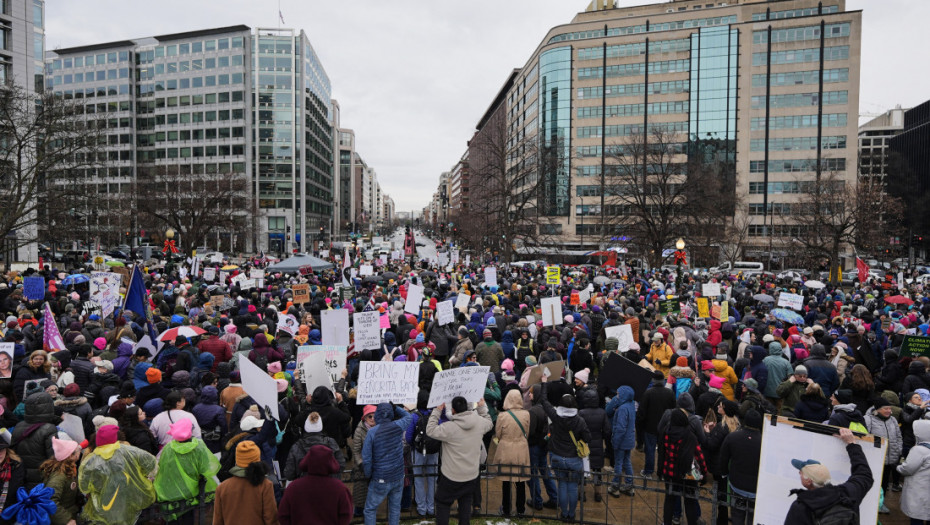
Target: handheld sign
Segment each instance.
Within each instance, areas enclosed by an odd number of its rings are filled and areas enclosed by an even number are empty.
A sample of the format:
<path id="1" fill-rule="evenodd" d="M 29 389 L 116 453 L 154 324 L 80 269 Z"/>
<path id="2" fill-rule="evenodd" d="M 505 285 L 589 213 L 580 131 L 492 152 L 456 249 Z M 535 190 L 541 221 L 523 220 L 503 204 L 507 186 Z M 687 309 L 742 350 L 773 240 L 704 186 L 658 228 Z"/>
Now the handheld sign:
<path id="1" fill-rule="evenodd" d="M 322 352 L 308 352 L 299 363 L 301 372 L 301 376 L 304 380 L 307 392 L 312 394 L 317 387 L 322 386 L 332 391 L 333 387 L 332 379 L 326 364 L 326 355 Z"/>
<path id="2" fill-rule="evenodd" d="M 613 326 L 605 327 L 605 334 L 607 338 L 614 337 L 619 340 L 618 349 L 622 352 L 626 352 L 634 341 L 632 331 L 632 325 L 624 324 Z"/>
<path id="3" fill-rule="evenodd" d="M 309 284 L 296 284 L 292 286 L 293 303 L 297 304 L 304 304 L 309 302 Z"/>
<path id="4" fill-rule="evenodd" d="M 260 407 L 266 410 L 275 420 L 279 420 L 277 393 L 277 384 L 275 380 L 248 359 L 240 359 L 239 363 L 241 375 L 241 381 L 243 389 L 251 396 Z"/>
<path id="5" fill-rule="evenodd" d="M 707 283 L 702 285 L 702 294 L 706 297 L 716 297 L 721 294 L 720 290 L 721 290 L 719 283 Z"/>
<path id="6" fill-rule="evenodd" d="M 698 317 L 705 318 L 710 317 L 709 307 L 709 303 L 707 297 L 696 298 L 698 309 Z"/>
<path id="7" fill-rule="evenodd" d="M 203 280 L 207 282 L 213 282 L 216 278 L 216 267 L 205 267 L 203 270 Z"/>
<path id="8" fill-rule="evenodd" d="M 415 315 L 419 315 L 424 296 L 424 287 L 420 285 L 412 285 L 408 285 L 407 296 L 405 303 L 405 312 Z"/>
<path id="9" fill-rule="evenodd" d="M 484 271 L 485 273 L 485 285 L 489 287 L 498 286 L 497 275 L 496 267 L 486 267 Z"/>
<path id="10" fill-rule="evenodd" d="M 557 297 L 550 297 L 546 298 L 542 298 L 541 303 L 543 326 L 557 326 L 562 324 L 560 299 Z"/>
<path id="11" fill-rule="evenodd" d="M 560 271 L 560 266 L 546 266 L 546 281 L 547 285 L 557 285 L 561 282 Z"/>
<path id="12" fill-rule="evenodd" d="M 321 337 L 323 345 L 338 346 L 348 346 L 350 343 L 348 310 L 341 309 L 335 310 L 323 310 L 320 312 L 321 316 Z"/>
<path id="13" fill-rule="evenodd" d="M 385 402 L 392 402 L 396 404 L 415 404 L 419 390 L 418 381 L 420 363 L 412 362 L 389 362 L 379 361 L 375 362 L 365 361 L 360 363 L 359 372 L 356 403 L 361 405 L 368 404 L 377 404 Z"/>
<path id="14" fill-rule="evenodd" d="M 335 346 L 304 345 L 297 348 L 297 358 L 298 367 L 302 367 L 301 363 L 305 360 L 312 354 L 320 354 L 324 356 L 323 360 L 326 372 L 330 377 L 330 384 L 334 385 L 340 381 L 342 370 L 346 369 L 347 357 L 347 347 Z M 308 389 L 308 392 L 312 393 L 312 389 Z M 323 386 L 332 387 L 323 383 Z"/>
<path id="15" fill-rule="evenodd" d="M 442 326 L 454 322 L 454 310 L 452 301 L 444 301 L 437 304 L 437 320 L 440 326 Z"/>
<path id="16" fill-rule="evenodd" d="M 295 317 L 291 315 L 285 314 L 279 316 L 276 328 L 278 331 L 282 331 L 287 333 L 293 336 L 297 333 L 299 323 Z"/>
<path id="17" fill-rule="evenodd" d="M 373 275 L 373 266 L 369 264 L 362 264 L 359 268 L 359 275 L 362 276 L 366 276 Z"/>
<path id="18" fill-rule="evenodd" d="M 598 384 L 604 386 L 608 392 L 615 393 L 620 386 L 630 386 L 634 391 L 634 399 L 639 400 L 642 394 L 648 387 L 653 377 L 653 372 L 615 353 L 610 353 L 606 359 L 601 373 L 598 377 Z"/>
<path id="19" fill-rule="evenodd" d="M 912 336 L 907 335 L 903 337 L 900 355 L 903 357 L 909 357 L 916 358 L 922 356 L 930 357 L 930 337 Z"/>
<path id="20" fill-rule="evenodd" d="M 780 307 L 789 308 L 795 310 L 803 310 L 803 295 L 782 292 L 779 296 L 777 304 Z"/>
<path id="21" fill-rule="evenodd" d="M 540 383 L 543 376 L 556 378 L 560 378 L 565 368 L 565 362 L 560 360 L 558 361 L 554 361 L 532 367 L 527 380 L 527 387 Z"/>
<path id="22" fill-rule="evenodd" d="M 464 313 L 467 313 L 470 300 L 470 296 L 466 294 L 458 294 L 455 304 L 455 308 L 459 310 Z"/>
<path id="23" fill-rule="evenodd" d="M 377 310 L 367 312 L 353 313 L 353 319 L 355 339 L 355 349 L 360 350 L 368 349 L 372 350 L 381 348 L 381 331 L 380 314 Z"/>
<path id="24" fill-rule="evenodd" d="M 24 297 L 29 300 L 42 300 L 45 296 L 45 281 L 44 277 L 38 276 L 32 276 L 30 277 L 25 277 L 23 281 L 24 293 Z"/>
<path id="25" fill-rule="evenodd" d="M 440 371 L 435 375 L 428 402 L 427 407 L 432 408 L 444 403 L 449 403 L 454 397 L 461 396 L 468 402 L 476 402 L 483 398 L 490 368 L 486 366 L 469 366 Z"/>

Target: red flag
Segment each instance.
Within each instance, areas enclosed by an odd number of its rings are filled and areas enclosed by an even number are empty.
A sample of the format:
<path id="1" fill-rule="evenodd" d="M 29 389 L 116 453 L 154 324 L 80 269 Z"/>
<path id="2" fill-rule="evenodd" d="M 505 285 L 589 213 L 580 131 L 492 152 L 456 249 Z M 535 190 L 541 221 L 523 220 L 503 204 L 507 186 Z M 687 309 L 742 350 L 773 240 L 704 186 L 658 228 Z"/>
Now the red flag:
<path id="1" fill-rule="evenodd" d="M 865 283 L 869 276 L 869 268 L 867 264 L 863 260 L 856 256 L 856 265 L 859 279 L 860 283 Z"/>

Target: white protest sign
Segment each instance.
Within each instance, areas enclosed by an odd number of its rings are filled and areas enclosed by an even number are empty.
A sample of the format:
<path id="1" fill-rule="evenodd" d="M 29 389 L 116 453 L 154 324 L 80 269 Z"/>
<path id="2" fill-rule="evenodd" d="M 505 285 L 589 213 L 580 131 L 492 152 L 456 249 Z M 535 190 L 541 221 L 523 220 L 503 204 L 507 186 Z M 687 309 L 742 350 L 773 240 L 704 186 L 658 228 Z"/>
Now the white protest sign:
<path id="1" fill-rule="evenodd" d="M 376 311 L 371 311 L 367 312 L 353 313 L 353 320 L 355 339 L 354 338 L 355 348 L 360 351 L 367 349 L 372 350 L 381 348 L 380 312 Z"/>
<path id="2" fill-rule="evenodd" d="M 620 325 L 605 327 L 605 334 L 606 338 L 613 337 L 619 340 L 618 350 L 621 352 L 625 352 L 629 349 L 629 345 L 634 342 L 631 325 L 622 324 Z"/>
<path id="3" fill-rule="evenodd" d="M 211 262 L 214 263 L 222 263 L 223 259 L 223 255 L 221 254 L 215 254 L 211 256 Z"/>
<path id="4" fill-rule="evenodd" d="M 182 266 L 178 269 L 180 280 L 183 281 L 187 278 L 188 274 L 188 270 L 187 268 Z"/>
<path id="5" fill-rule="evenodd" d="M 541 303 L 543 326 L 557 326 L 562 324 L 560 297 L 549 297 L 547 298 L 542 298 Z"/>
<path id="6" fill-rule="evenodd" d="M 702 295 L 706 297 L 714 298 L 718 297 L 721 293 L 720 283 L 705 283 L 702 287 Z"/>
<path id="7" fill-rule="evenodd" d="M 466 254 L 465 263 L 466 266 L 470 266 L 470 254 Z"/>
<path id="8" fill-rule="evenodd" d="M 419 389 L 418 380 L 420 363 L 414 362 L 365 361 L 360 363 L 358 381 L 356 403 L 360 405 L 375 404 L 386 402 L 393 402 L 397 404 L 416 404 Z"/>
<path id="9" fill-rule="evenodd" d="M 257 280 L 264 279 L 264 270 L 262 269 L 251 269 L 249 273 L 249 278 Z"/>
<path id="10" fill-rule="evenodd" d="M 382 265 L 386 265 L 388 262 L 388 255 L 386 254 L 381 254 L 379 257 L 380 264 Z"/>
<path id="11" fill-rule="evenodd" d="M 434 377 L 427 407 L 432 408 L 444 403 L 450 403 L 454 397 L 461 396 L 469 402 L 476 402 L 483 398 L 490 368 L 486 366 L 468 366 L 455 368 L 438 372 Z"/>
<path id="12" fill-rule="evenodd" d="M 348 346 L 350 343 L 348 310 L 344 309 L 338 309 L 336 310 L 324 310 L 320 311 L 321 319 L 322 344 L 326 345 L 335 346 Z"/>
<path id="13" fill-rule="evenodd" d="M 100 305 L 102 317 L 107 317 L 112 313 L 119 300 L 119 288 L 121 281 L 121 275 L 108 272 L 94 272 L 91 276 L 89 291 L 90 293 L 90 299 Z"/>
<path id="14" fill-rule="evenodd" d="M 256 280 L 254 279 L 245 279 L 241 281 L 240 282 L 240 289 L 245 290 L 249 290 L 256 287 Z"/>
<path id="15" fill-rule="evenodd" d="M 277 393 L 277 384 L 274 379 L 247 358 L 239 360 L 242 387 L 253 399 L 259 407 L 265 409 L 275 420 L 279 420 Z"/>
<path id="16" fill-rule="evenodd" d="M 804 300 L 802 295 L 784 292 L 780 293 L 777 305 L 780 307 L 784 307 L 796 310 L 802 310 Z"/>
<path id="17" fill-rule="evenodd" d="M 489 287 L 494 286 L 498 286 L 497 275 L 496 267 L 486 267 L 484 271 L 485 277 L 485 285 Z"/>
<path id="18" fill-rule="evenodd" d="M 373 275 L 373 266 L 369 264 L 362 264 L 359 268 L 359 275 L 362 276 L 366 276 Z"/>
<path id="19" fill-rule="evenodd" d="M 325 259 L 329 258 L 329 250 L 320 250 L 319 255 L 319 256 L 321 259 Z"/>
<path id="20" fill-rule="evenodd" d="M 442 326 L 454 322 L 454 309 L 452 301 L 445 301 L 437 303 L 437 320 L 440 326 Z"/>
<path id="21" fill-rule="evenodd" d="M 196 279 L 200 272 L 201 262 L 201 258 L 194 257 L 191 266 L 191 272 L 192 277 Z"/>
<path id="22" fill-rule="evenodd" d="M 457 264 L 459 262 L 460 258 L 460 254 L 459 250 L 452 250 L 451 254 L 451 258 L 450 262 L 453 264 Z"/>
<path id="23" fill-rule="evenodd" d="M 320 386 L 333 390 L 332 378 L 326 365 L 326 357 L 324 352 L 307 352 L 299 362 L 301 376 L 304 380 L 307 392 L 312 394 L 315 389 Z"/>
<path id="24" fill-rule="evenodd" d="M 312 354 L 320 354 L 324 356 L 323 361 L 325 365 L 326 372 L 330 377 L 330 384 L 335 385 L 341 378 L 342 371 L 346 369 L 347 357 L 347 347 L 339 346 L 334 346 L 305 345 L 298 347 L 296 360 L 299 368 L 304 365 L 300 364 Z M 308 392 L 312 394 L 312 389 L 308 388 Z M 329 385 L 323 384 L 323 386 L 327 386 L 331 388 Z"/>
<path id="25" fill-rule="evenodd" d="M 391 252 L 391 259 L 394 260 L 401 260 L 403 257 L 400 250 L 395 250 Z"/>
<path id="26" fill-rule="evenodd" d="M 133 355 L 138 350 L 144 348 L 148 350 L 153 358 L 158 352 L 158 350 L 152 342 L 150 336 L 151 335 L 146 334 L 134 345 L 133 350 Z"/>
<path id="27" fill-rule="evenodd" d="M 445 252 L 440 252 L 442 253 L 438 253 L 438 265 L 443 267 L 449 264 L 449 257 L 447 253 Z"/>
<path id="28" fill-rule="evenodd" d="M 61 422 L 58 426 L 63 431 L 73 440 L 78 443 L 82 442 L 85 438 L 82 418 L 69 413 L 63 413 Z"/>
<path id="29" fill-rule="evenodd" d="M 295 317 L 291 315 L 287 314 L 279 315 L 276 329 L 280 332 L 281 330 L 293 336 L 297 333 L 298 329 L 299 323 Z"/>
<path id="30" fill-rule="evenodd" d="M 203 270 L 203 280 L 209 282 L 213 282 L 216 278 L 216 267 L 205 267 Z"/>
<path id="31" fill-rule="evenodd" d="M 407 297 L 405 303 L 405 311 L 414 315 L 420 315 L 420 309 L 424 296 L 424 287 L 420 285 L 408 284 Z"/>
<path id="32" fill-rule="evenodd" d="M 241 288 L 241 283 L 242 283 L 247 280 L 246 274 L 240 273 L 230 279 L 230 285 L 233 286 L 239 283 Z M 222 271 L 221 274 L 222 276 Z"/>
<path id="33" fill-rule="evenodd" d="M 228 278 L 228 272 L 224 271 L 219 271 L 219 281 L 221 284 L 225 284 Z"/>
<path id="34" fill-rule="evenodd" d="M 454 307 L 462 312 L 466 314 L 468 309 L 470 300 L 470 296 L 466 294 L 458 294 Z"/>
<path id="35" fill-rule="evenodd" d="M 578 292 L 579 302 L 580 303 L 586 303 L 590 300 L 591 296 L 591 291 L 590 291 L 586 289 Z"/>

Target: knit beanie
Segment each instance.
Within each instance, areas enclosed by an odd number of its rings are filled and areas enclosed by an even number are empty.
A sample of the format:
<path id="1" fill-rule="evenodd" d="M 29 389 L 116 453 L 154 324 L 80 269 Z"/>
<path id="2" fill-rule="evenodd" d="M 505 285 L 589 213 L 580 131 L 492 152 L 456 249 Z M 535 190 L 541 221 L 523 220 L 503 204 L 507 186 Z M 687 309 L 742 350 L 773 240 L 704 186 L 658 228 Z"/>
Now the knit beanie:
<path id="1" fill-rule="evenodd" d="M 236 466 L 243 468 L 247 468 L 252 463 L 261 461 L 261 455 L 260 450 L 256 444 L 252 441 L 241 441 L 236 447 Z M 98 446 L 99 444 L 99 437 L 98 439 Z"/>
<path id="2" fill-rule="evenodd" d="M 688 360 L 685 356 L 681 356 L 676 359 L 675 365 L 679 367 L 688 367 Z"/>
<path id="3" fill-rule="evenodd" d="M 146 370 L 145 375 L 147 380 L 149 384 L 155 384 L 161 382 L 162 378 L 162 374 L 160 370 L 154 367 L 151 367 Z"/>
<path id="4" fill-rule="evenodd" d="M 96 434 L 96 446 L 100 447 L 111 444 L 116 443 L 118 438 L 119 427 L 117 425 L 109 424 L 100 427 Z"/>
<path id="5" fill-rule="evenodd" d="M 606 339 L 605 345 L 606 351 L 610 352 L 614 352 L 618 350 L 619 344 L 619 340 L 614 337 L 610 337 Z"/>
<path id="6" fill-rule="evenodd" d="M 60 462 L 68 459 L 75 450 L 79 448 L 80 445 L 76 442 L 72 440 L 63 440 L 56 437 L 52 437 L 52 443 L 55 459 Z"/>

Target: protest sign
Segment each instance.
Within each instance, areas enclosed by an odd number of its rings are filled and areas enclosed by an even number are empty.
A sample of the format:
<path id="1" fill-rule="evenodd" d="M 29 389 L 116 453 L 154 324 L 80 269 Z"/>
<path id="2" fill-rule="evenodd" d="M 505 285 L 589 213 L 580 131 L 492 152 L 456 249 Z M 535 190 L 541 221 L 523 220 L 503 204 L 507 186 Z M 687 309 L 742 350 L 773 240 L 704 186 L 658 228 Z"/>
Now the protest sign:
<path id="1" fill-rule="evenodd" d="M 380 314 L 377 310 L 367 312 L 353 313 L 354 336 L 355 348 L 359 351 L 367 349 L 372 350 L 381 348 L 381 331 Z"/>
<path id="2" fill-rule="evenodd" d="M 212 267 L 205 267 L 203 270 L 203 280 L 207 282 L 213 282 L 216 278 L 216 268 Z"/>
<path id="3" fill-rule="evenodd" d="M 291 287 L 292 293 L 292 297 L 293 303 L 298 304 L 304 304 L 309 302 L 309 284 L 296 284 Z"/>
<path id="4" fill-rule="evenodd" d="M 320 250 L 319 254 L 319 258 L 324 259 L 330 258 L 329 257 L 329 250 Z"/>
<path id="5" fill-rule="evenodd" d="M 467 313 L 470 300 L 470 296 L 466 294 L 458 294 L 455 304 L 455 308 L 459 310 L 464 313 Z"/>
<path id="6" fill-rule="evenodd" d="M 680 312 L 680 305 L 677 299 L 668 299 L 659 302 L 659 308 L 661 314 L 665 315 L 673 313 Z"/>
<path id="7" fill-rule="evenodd" d="M 108 272 L 94 272 L 91 276 L 89 291 L 90 299 L 100 305 L 101 311 L 101 315 L 105 317 L 110 315 L 119 301 L 119 290 L 120 278 L 118 275 Z"/>
<path id="8" fill-rule="evenodd" d="M 407 297 L 405 303 L 405 312 L 415 315 L 419 315 L 424 296 L 424 287 L 420 285 L 408 284 Z"/>
<path id="9" fill-rule="evenodd" d="M 718 319 L 720 319 L 721 309 L 719 305 L 715 304 L 711 307 L 711 317 Z"/>
<path id="10" fill-rule="evenodd" d="M 564 361 L 559 360 L 537 365 L 531 368 L 527 381 L 527 386 L 529 387 L 540 382 L 546 368 L 550 373 L 548 381 L 555 381 L 560 378 L 564 371 L 565 365 Z"/>
<path id="11" fill-rule="evenodd" d="M 702 295 L 706 297 L 714 298 L 718 297 L 721 293 L 721 288 L 719 283 L 707 283 L 702 285 Z"/>
<path id="12" fill-rule="evenodd" d="M 586 289 L 578 292 L 578 297 L 579 303 L 587 303 L 590 301 L 591 297 L 591 291 L 590 291 Z"/>
<path id="13" fill-rule="evenodd" d="M 329 384 L 323 383 L 319 383 L 330 388 L 341 380 L 343 370 L 346 369 L 347 357 L 347 347 L 341 346 L 334 346 L 304 345 L 298 347 L 296 360 L 300 369 L 303 362 L 312 354 L 318 354 L 323 356 L 324 370 L 329 376 Z M 308 386 L 308 392 L 312 394 L 312 390 Z M 321 359 L 317 357 L 314 359 Z"/>
<path id="14" fill-rule="evenodd" d="M 38 276 L 31 276 L 23 278 L 23 289 L 24 297 L 29 300 L 42 300 L 45 296 L 45 281 L 44 277 Z"/>
<path id="15" fill-rule="evenodd" d="M 454 397 L 461 396 L 469 402 L 476 402 L 483 398 L 490 368 L 486 366 L 468 366 L 455 368 L 438 372 L 434 377 L 427 407 L 432 408 L 444 403 L 450 403 Z"/>
<path id="16" fill-rule="evenodd" d="M 723 301 L 721 304 L 719 320 L 723 321 L 727 321 L 729 317 L 728 308 L 728 301 Z"/>
<path id="17" fill-rule="evenodd" d="M 460 260 L 460 254 L 459 250 L 453 250 L 451 251 L 451 255 L 450 262 L 453 264 L 457 264 Z"/>
<path id="18" fill-rule="evenodd" d="M 560 297 L 548 297 L 541 299 L 541 303 L 543 326 L 557 326 L 562 324 Z"/>
<path id="19" fill-rule="evenodd" d="M 438 265 L 441 266 L 445 266 L 449 264 L 449 258 L 448 253 L 444 252 L 443 252 L 437 254 L 438 258 Z"/>
<path id="20" fill-rule="evenodd" d="M 561 282 L 560 273 L 560 266 L 546 266 L 546 281 L 547 285 L 557 285 Z"/>
<path id="21" fill-rule="evenodd" d="M 901 346 L 900 356 L 916 358 L 922 356 L 930 357 L 930 337 L 918 336 L 904 336 Z"/>
<path id="22" fill-rule="evenodd" d="M 802 310 L 803 306 L 803 297 L 802 295 L 783 292 L 779 295 L 777 306 L 788 308 L 795 310 Z"/>
<path id="23" fill-rule="evenodd" d="M 307 352 L 298 363 L 300 370 L 300 374 L 304 381 L 308 393 L 312 394 L 316 388 L 322 386 L 332 391 L 333 387 L 331 376 L 326 366 L 326 355 L 322 352 Z"/>
<path id="24" fill-rule="evenodd" d="M 276 329 L 279 331 L 283 331 L 293 336 L 293 335 L 297 334 L 299 323 L 295 317 L 291 315 L 287 314 L 279 315 Z"/>
<path id="25" fill-rule="evenodd" d="M 385 329 L 390 329 L 391 327 L 390 322 L 390 318 L 388 314 L 382 314 L 379 318 L 379 324 L 380 328 Z"/>
<path id="26" fill-rule="evenodd" d="M 178 270 L 179 276 L 181 281 L 183 281 L 187 279 L 188 275 L 188 270 L 187 268 L 182 266 Z"/>
<path id="27" fill-rule="evenodd" d="M 321 332 L 323 345 L 346 346 L 350 345 L 349 328 L 349 312 L 345 309 L 338 309 L 336 310 L 323 310 L 320 312 L 321 318 Z"/>
<path id="28" fill-rule="evenodd" d="M 358 274 L 361 276 L 366 276 L 373 275 L 373 266 L 370 264 L 364 264 L 360 265 Z"/>
<path id="29" fill-rule="evenodd" d="M 247 358 L 245 359 L 239 359 L 239 364 L 241 376 L 241 383 L 243 388 L 249 396 L 251 396 L 258 406 L 266 411 L 266 415 L 272 416 L 275 421 L 279 419 L 278 409 L 277 388 L 277 384 L 274 379 Z"/>
<path id="30" fill-rule="evenodd" d="M 219 271 L 219 275 L 218 279 L 220 284 L 226 284 L 228 277 L 228 272 L 224 271 Z"/>
<path id="31" fill-rule="evenodd" d="M 259 280 L 263 280 L 264 278 L 264 270 L 262 269 L 251 269 L 249 273 L 249 278 L 252 279 Z"/>
<path id="32" fill-rule="evenodd" d="M 356 403 L 360 405 L 388 402 L 399 404 L 415 404 L 419 390 L 418 381 L 420 363 L 412 362 L 404 362 L 364 361 L 360 363 L 358 381 Z"/>
<path id="33" fill-rule="evenodd" d="M 703 318 L 707 318 L 710 316 L 709 305 L 709 301 L 706 297 L 702 297 L 696 299 L 698 310 L 698 317 Z"/>
<path id="34" fill-rule="evenodd" d="M 75 442 L 80 443 L 85 440 L 85 435 L 83 425 L 83 420 L 78 416 L 66 412 L 62 414 L 62 420 L 58 427 L 68 435 Z"/>
<path id="35" fill-rule="evenodd" d="M 230 279 L 230 286 L 240 285 L 240 289 L 242 287 L 242 283 L 244 283 L 247 279 L 246 275 L 242 273 L 239 273 Z"/>
<path id="36" fill-rule="evenodd" d="M 486 267 L 484 271 L 485 277 L 485 284 L 487 287 L 498 286 L 497 275 L 496 267 Z"/>
<path id="37" fill-rule="evenodd" d="M 452 301 L 445 301 L 437 303 L 437 321 L 440 326 L 443 326 L 448 324 L 454 322 L 454 309 Z"/>
<path id="38" fill-rule="evenodd" d="M 0 343 L 0 352 L 7 354 L 10 360 L 13 361 L 15 348 L 15 343 L 11 342 Z"/>
<path id="39" fill-rule="evenodd" d="M 215 307 L 221 307 L 223 304 L 225 296 L 223 295 L 212 295 L 210 299 L 210 304 L 214 306 Z"/>
<path id="40" fill-rule="evenodd" d="M 470 254 L 466 254 L 465 261 L 465 265 L 466 267 L 470 266 Z"/>
<path id="41" fill-rule="evenodd" d="M 577 291 L 573 290 L 570 296 L 570 299 L 569 304 L 573 306 L 577 306 L 580 302 L 579 295 Z"/>
<path id="42" fill-rule="evenodd" d="M 829 468 L 832 485 L 837 486 L 847 481 L 850 476 L 851 463 L 845 443 L 833 435 L 835 428 L 822 425 L 803 425 L 794 423 L 783 417 L 778 417 L 773 425 L 770 421 L 771 416 L 767 416 L 763 428 L 757 489 L 755 493 L 767 496 L 756 499 L 753 523 L 762 524 L 786 523 L 787 510 L 797 498 L 789 492 L 796 489 L 804 492 L 798 470 L 791 462 L 796 459 L 802 462 L 812 459 Z M 887 439 L 881 439 L 880 446 L 876 447 L 873 435 L 856 439 L 876 481 L 858 504 L 859 515 L 862 523 L 877 523 L 881 484 L 877 482 L 883 470 L 885 456 L 888 443 Z"/>
<path id="43" fill-rule="evenodd" d="M 653 376 L 652 371 L 638 365 L 616 353 L 610 353 L 607 358 L 598 378 L 598 383 L 606 388 L 607 392 L 613 393 L 621 386 L 630 386 L 634 391 L 634 399 L 638 401 L 643 392 L 648 388 Z"/>
<path id="44" fill-rule="evenodd" d="M 150 334 L 146 334 L 137 342 L 135 344 L 133 348 L 133 355 L 138 350 L 143 349 L 147 349 L 153 358 L 158 352 L 158 350 L 151 340 Z"/>
<path id="45" fill-rule="evenodd" d="M 385 253 L 380 255 L 378 260 L 379 262 L 379 266 L 383 266 L 387 264 L 388 262 L 388 254 Z"/>
<path id="46" fill-rule="evenodd" d="M 634 341 L 632 330 L 632 326 L 627 324 L 622 324 L 614 326 L 609 326 L 604 328 L 606 338 L 614 337 L 618 339 L 619 343 L 618 348 L 620 352 L 626 352 Z"/>
<path id="47" fill-rule="evenodd" d="M 240 289 L 245 290 L 250 290 L 256 287 L 256 280 L 254 279 L 245 279 L 241 281 L 240 282 Z"/>

